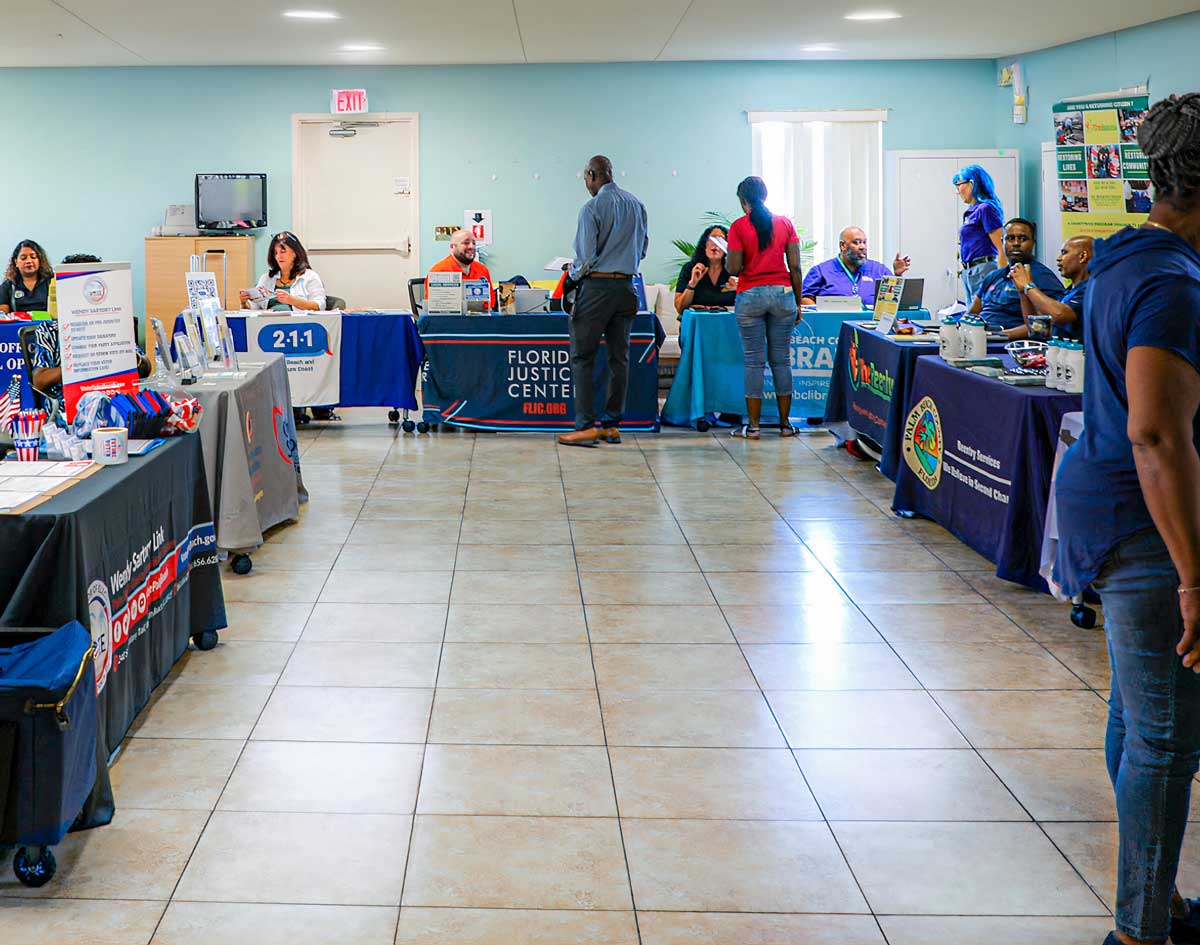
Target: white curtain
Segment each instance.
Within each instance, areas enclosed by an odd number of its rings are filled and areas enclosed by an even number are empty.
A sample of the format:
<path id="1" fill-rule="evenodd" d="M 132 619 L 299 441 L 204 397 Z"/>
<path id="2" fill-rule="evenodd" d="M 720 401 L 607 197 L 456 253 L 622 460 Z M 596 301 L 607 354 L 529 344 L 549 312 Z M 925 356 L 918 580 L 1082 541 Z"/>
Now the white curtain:
<path id="1" fill-rule="evenodd" d="M 836 255 L 840 231 L 850 225 L 860 226 L 868 233 L 873 257 L 882 242 L 882 123 L 887 113 L 859 113 L 751 112 L 754 173 L 765 180 L 769 192 L 768 203 L 773 212 L 789 215 L 803 231 L 801 238 L 817 240 L 812 256 L 817 262 Z"/>

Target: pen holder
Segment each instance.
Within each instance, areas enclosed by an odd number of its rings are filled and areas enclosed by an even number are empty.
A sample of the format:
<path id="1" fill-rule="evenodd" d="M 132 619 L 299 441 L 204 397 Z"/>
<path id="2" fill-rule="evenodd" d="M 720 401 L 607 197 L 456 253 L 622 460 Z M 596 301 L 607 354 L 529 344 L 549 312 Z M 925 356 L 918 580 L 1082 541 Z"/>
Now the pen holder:
<path id="1" fill-rule="evenodd" d="M 12 434 L 19 461 L 30 462 L 38 460 L 42 428 L 46 417 L 41 411 L 27 410 L 22 410 L 17 412 L 12 421 Z"/>

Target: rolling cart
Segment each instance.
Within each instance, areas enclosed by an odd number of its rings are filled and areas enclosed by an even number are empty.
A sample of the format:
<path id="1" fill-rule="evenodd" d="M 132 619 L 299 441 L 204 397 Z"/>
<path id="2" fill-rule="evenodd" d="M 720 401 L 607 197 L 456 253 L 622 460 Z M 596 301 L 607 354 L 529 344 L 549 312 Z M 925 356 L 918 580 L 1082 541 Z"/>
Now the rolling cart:
<path id="1" fill-rule="evenodd" d="M 13 870 L 18 881 L 28 887 L 42 887 L 54 877 L 57 867 L 52 847 L 60 842 L 78 816 L 92 788 L 97 772 L 97 698 L 93 668 L 94 647 L 89 632 L 75 620 L 55 631 L 14 647 L 0 649 L 0 842 L 16 843 Z"/>
<path id="2" fill-rule="evenodd" d="M 419 417 L 423 417 L 424 410 L 423 403 L 423 387 L 424 375 L 428 368 L 428 361 L 423 359 L 417 370 L 414 386 L 414 393 L 416 404 L 415 409 L 393 407 L 389 410 L 388 419 L 391 424 L 399 424 L 402 430 L 407 433 L 416 432 L 420 434 L 438 430 L 438 424 L 430 423 L 423 419 L 413 420 L 411 415 L 415 413 Z"/>

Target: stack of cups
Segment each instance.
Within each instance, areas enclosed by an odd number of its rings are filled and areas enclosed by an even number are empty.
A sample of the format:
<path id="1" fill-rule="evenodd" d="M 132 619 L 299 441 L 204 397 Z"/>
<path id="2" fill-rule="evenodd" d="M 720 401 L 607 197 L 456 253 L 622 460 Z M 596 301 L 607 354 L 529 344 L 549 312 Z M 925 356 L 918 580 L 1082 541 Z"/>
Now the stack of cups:
<path id="1" fill-rule="evenodd" d="M 45 412 L 38 410 L 21 410 L 14 417 L 12 423 L 12 430 L 14 443 L 19 461 L 28 462 L 37 461 L 40 448 L 42 428 L 46 418 Z"/>

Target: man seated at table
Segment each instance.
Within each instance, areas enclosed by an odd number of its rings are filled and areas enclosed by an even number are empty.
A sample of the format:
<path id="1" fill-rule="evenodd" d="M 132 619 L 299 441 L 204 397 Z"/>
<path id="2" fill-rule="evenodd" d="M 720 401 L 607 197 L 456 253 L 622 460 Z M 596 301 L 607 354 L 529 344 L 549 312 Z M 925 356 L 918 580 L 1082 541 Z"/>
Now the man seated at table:
<path id="1" fill-rule="evenodd" d="M 801 304 L 812 305 L 820 296 L 859 297 L 865 307 L 873 309 L 878 279 L 891 276 L 902 276 L 912 264 L 910 258 L 897 253 L 892 268 L 868 258 L 867 235 L 860 227 L 850 226 L 841 231 L 838 255 L 811 268 L 803 281 Z"/>
<path id="2" fill-rule="evenodd" d="M 1021 293 L 1021 305 L 1024 318 L 1039 314 L 1051 316 L 1054 336 L 1082 342 L 1084 290 L 1089 274 L 1088 265 L 1094 254 L 1092 236 L 1074 236 L 1064 242 L 1057 258 L 1058 269 L 1063 276 L 1071 281 L 1071 288 L 1057 301 L 1045 293 L 1033 282 L 1030 267 L 1026 265 L 1014 266 L 1012 272 L 1013 282 Z"/>
<path id="3" fill-rule="evenodd" d="M 450 253 L 430 268 L 429 272 L 461 272 L 464 281 L 487 281 L 491 292 L 491 310 L 496 312 L 496 298 L 495 291 L 488 268 L 477 258 L 478 252 L 475 238 L 468 229 L 459 229 L 452 234 L 450 242 Z M 428 298 L 428 278 L 425 285 L 425 297 Z"/>
<path id="4" fill-rule="evenodd" d="M 1021 304 L 1021 291 L 1013 280 L 1012 272 L 1017 266 L 1028 267 L 1030 282 L 1051 300 L 1060 301 L 1065 291 L 1063 285 L 1048 267 L 1036 260 L 1036 224 L 1023 218 L 1012 218 L 1006 223 L 1004 233 L 1004 252 L 1009 265 L 998 269 L 986 277 L 969 310 L 970 314 L 982 314 L 988 325 L 1000 329 L 1011 341 L 1028 337 Z"/>

